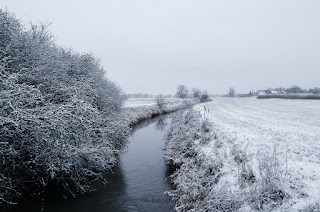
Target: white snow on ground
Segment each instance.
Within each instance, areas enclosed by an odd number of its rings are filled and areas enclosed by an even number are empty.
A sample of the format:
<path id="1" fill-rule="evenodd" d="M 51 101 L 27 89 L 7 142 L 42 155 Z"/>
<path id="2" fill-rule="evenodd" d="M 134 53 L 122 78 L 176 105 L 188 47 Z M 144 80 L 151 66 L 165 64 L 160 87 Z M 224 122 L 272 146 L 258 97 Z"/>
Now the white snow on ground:
<path id="1" fill-rule="evenodd" d="M 295 211 L 304 208 L 308 205 L 320 202 L 320 100 L 314 100 L 257 99 L 254 98 L 216 98 L 211 102 L 194 106 L 195 110 L 203 110 L 204 105 L 210 111 L 208 117 L 214 123 L 214 127 L 218 138 L 222 141 L 232 143 L 232 146 L 246 151 L 248 154 L 257 159 L 263 151 L 271 150 L 274 146 L 278 146 L 281 156 L 281 161 L 283 168 L 288 170 L 284 183 L 288 185 L 292 191 L 290 194 L 291 198 L 285 202 L 282 208 L 286 208 L 286 210 Z M 230 160 L 230 164 L 226 168 L 225 172 L 229 172 L 229 183 L 236 183 L 233 177 L 236 164 Z M 207 155 L 213 154 L 214 148 L 213 142 L 203 147 L 202 151 Z M 225 149 L 227 155 L 230 150 Z M 253 161 L 254 167 L 257 166 Z"/>
<path id="2" fill-rule="evenodd" d="M 154 98 L 131 98 L 124 101 L 124 107 L 129 108 L 144 106 L 151 106 L 156 104 L 156 99 Z M 171 103 L 175 103 L 180 102 L 183 100 L 179 98 L 165 98 L 165 101 Z"/>

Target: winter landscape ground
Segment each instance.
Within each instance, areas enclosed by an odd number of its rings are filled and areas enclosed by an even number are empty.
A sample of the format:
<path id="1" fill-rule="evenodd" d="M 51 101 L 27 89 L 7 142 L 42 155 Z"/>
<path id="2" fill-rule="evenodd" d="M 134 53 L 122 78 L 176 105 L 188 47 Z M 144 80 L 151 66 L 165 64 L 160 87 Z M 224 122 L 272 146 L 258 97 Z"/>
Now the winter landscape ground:
<path id="1" fill-rule="evenodd" d="M 186 114 L 176 119 L 168 134 L 166 154 L 168 164 L 176 164 L 180 168 L 172 177 L 177 189 L 173 192 L 169 193 L 176 202 L 176 210 L 197 210 L 214 208 L 218 211 L 234 210 L 245 211 L 259 210 L 270 211 L 315 211 L 319 210 L 320 192 L 320 157 L 319 153 L 320 143 L 320 102 L 316 100 L 285 100 L 275 99 L 261 100 L 254 98 L 216 98 L 211 102 L 195 106 L 195 115 Z M 173 153 L 177 152 L 177 143 L 192 146 L 183 150 L 180 158 Z M 202 131 L 205 119 L 209 121 L 207 125 L 211 130 Z M 181 132 L 192 135 L 180 135 Z M 188 206 L 188 202 L 195 202 Z M 207 141 L 202 140 L 205 136 Z M 197 115 L 201 113 L 201 118 Z"/>
<path id="2" fill-rule="evenodd" d="M 320 30 L 316 23 L 320 22 L 320 3 L 306 1 L 246 2 L 205 1 L 143 2 L 128 1 L 119 4 L 114 1 L 82 3 L 70 0 L 63 8 L 74 12 L 57 13 L 62 5 L 55 1 L 47 2 L 43 8 L 39 2 L 28 1 L 9 0 L 18 16 L 11 12 L 9 5 L 1 5 L 0 12 L 0 211 L 18 212 L 23 211 L 68 211 L 169 211 L 267 211 L 320 212 L 320 131 L 319 42 Z M 29 16 L 44 22 L 39 23 L 23 18 Z M 52 26 L 50 17 L 62 19 Z M 75 199 L 82 204 L 65 206 Z M 67 39 L 51 34 L 51 29 Z M 42 19 L 35 14 L 49 14 Z M 90 207 L 100 202 L 97 210 Z"/>

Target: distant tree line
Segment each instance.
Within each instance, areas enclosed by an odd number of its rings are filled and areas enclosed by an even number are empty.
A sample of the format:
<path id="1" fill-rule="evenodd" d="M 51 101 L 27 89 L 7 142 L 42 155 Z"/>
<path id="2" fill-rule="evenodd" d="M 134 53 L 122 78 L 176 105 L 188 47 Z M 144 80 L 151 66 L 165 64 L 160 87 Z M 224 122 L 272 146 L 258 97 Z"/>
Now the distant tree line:
<path id="1" fill-rule="evenodd" d="M 294 85 L 289 88 L 285 88 L 281 87 L 277 88 L 270 88 L 264 91 L 270 91 L 266 93 L 269 94 L 271 94 L 273 90 L 274 91 L 280 94 L 282 93 L 293 94 L 302 93 L 306 93 L 319 94 L 320 92 L 320 88 L 318 87 L 313 88 L 309 89 L 304 89 L 298 86 Z"/>
<path id="2" fill-rule="evenodd" d="M 252 91 L 248 92 L 250 93 L 238 94 L 236 93 L 234 88 L 231 87 L 229 88 L 229 92 L 225 95 L 222 96 L 227 97 L 247 97 L 260 95 L 260 93 L 267 94 L 299 94 L 297 93 L 306 94 L 308 93 L 313 94 L 320 94 L 320 87 L 317 87 L 309 89 L 302 89 L 301 87 L 294 85 L 289 88 L 285 88 L 281 87 L 277 88 L 271 88 L 264 90 L 260 90 L 256 92 Z"/>
<path id="3" fill-rule="evenodd" d="M 125 99 L 134 98 L 155 98 L 158 102 L 160 101 L 161 103 L 160 99 L 167 98 L 171 98 L 173 97 L 185 99 L 183 98 L 198 98 L 201 102 L 205 102 L 209 100 L 209 95 L 207 91 L 206 90 L 202 91 L 200 89 L 194 88 L 190 89 L 185 85 L 180 85 L 177 87 L 176 94 L 174 95 L 166 95 L 158 94 L 160 95 L 148 94 L 139 93 L 133 94 L 123 94 Z"/>
<path id="4" fill-rule="evenodd" d="M 317 87 L 310 89 L 302 89 L 301 87 L 294 85 L 295 86 L 291 86 L 290 88 L 285 89 L 285 92 L 288 93 L 308 93 L 319 94 L 320 92 L 320 88 L 318 87 Z"/>
<path id="5" fill-rule="evenodd" d="M 116 162 L 116 155 L 120 146 L 124 143 L 129 132 L 127 123 L 121 112 L 123 97 L 122 93 L 118 86 L 105 77 L 105 72 L 101 67 L 98 60 L 89 54 L 81 54 L 60 47 L 55 44 L 45 25 L 33 25 L 28 29 L 24 29 L 19 20 L 8 12 L 0 9 L 0 203 L 9 203 L 15 200 L 16 195 L 25 188 L 29 195 L 38 193 L 51 184 L 56 185 L 73 196 L 74 195 L 88 191 L 89 182 L 102 177 L 106 170 L 110 169 Z"/>
<path id="6" fill-rule="evenodd" d="M 191 91 L 190 92 L 186 85 L 179 85 L 177 88 L 176 97 L 184 99 L 185 98 L 197 98 L 202 102 L 210 101 L 209 100 L 209 95 L 207 91 L 206 90 L 202 91 L 196 88 L 191 89 Z"/>
<path id="7" fill-rule="evenodd" d="M 272 98 L 287 99 L 320 99 L 320 95 L 313 94 L 309 95 L 299 94 L 292 93 L 290 94 L 272 94 L 264 95 L 260 95 L 256 98 L 261 99 L 268 99 Z"/>

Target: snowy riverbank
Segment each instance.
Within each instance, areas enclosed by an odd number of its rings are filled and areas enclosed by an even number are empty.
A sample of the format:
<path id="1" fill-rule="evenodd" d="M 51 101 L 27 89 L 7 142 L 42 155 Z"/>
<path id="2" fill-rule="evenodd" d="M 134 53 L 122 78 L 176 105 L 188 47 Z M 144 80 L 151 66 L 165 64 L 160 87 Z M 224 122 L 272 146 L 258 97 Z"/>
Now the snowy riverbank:
<path id="1" fill-rule="evenodd" d="M 197 211 L 203 210 L 226 211 L 313 211 L 319 208 L 320 162 L 318 153 L 320 140 L 319 128 L 320 123 L 317 118 L 320 114 L 318 101 L 309 101 L 297 100 L 293 102 L 289 100 L 271 100 L 220 98 L 208 103 L 195 106 L 195 111 L 182 114 L 175 118 L 167 135 L 166 154 L 167 163 L 179 167 L 171 177 L 176 189 L 168 193 L 176 203 L 176 211 L 192 210 Z M 205 113 L 203 106 L 207 107 Z"/>
<path id="2" fill-rule="evenodd" d="M 184 99 L 186 100 L 174 101 L 169 101 L 167 102 L 162 110 L 160 110 L 156 103 L 148 105 L 144 105 L 142 101 L 141 105 L 142 104 L 141 106 L 136 105 L 133 107 L 125 107 L 123 111 L 127 120 L 131 126 L 140 122 L 146 119 L 151 118 L 158 115 L 173 112 L 178 110 L 187 108 L 200 102 L 199 101 L 198 99 Z"/>

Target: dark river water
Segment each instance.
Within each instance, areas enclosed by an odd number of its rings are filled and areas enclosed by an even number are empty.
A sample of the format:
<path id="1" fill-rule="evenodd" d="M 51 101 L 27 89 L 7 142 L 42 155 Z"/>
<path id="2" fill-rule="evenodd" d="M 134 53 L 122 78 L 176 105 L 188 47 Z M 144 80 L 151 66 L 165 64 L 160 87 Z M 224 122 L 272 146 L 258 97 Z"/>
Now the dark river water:
<path id="1" fill-rule="evenodd" d="M 165 133 L 170 124 L 171 118 L 167 117 L 159 117 L 150 121 L 146 121 L 136 126 L 132 134 L 129 139 L 129 144 L 120 155 L 119 162 L 117 166 L 113 168 L 113 173 L 107 174 L 107 185 L 103 185 L 98 182 L 95 185 L 97 191 L 79 197 L 75 199 L 61 200 L 57 200 L 52 193 L 48 194 L 44 201 L 32 200 L 21 203 L 19 207 L 8 211 L 30 211 L 71 212 L 130 211 L 148 212 L 151 211 L 173 211 L 174 204 L 171 200 L 164 192 L 173 189 L 168 178 L 171 172 L 167 167 L 164 160 L 164 154 L 163 150 L 165 141 L 164 139 Z"/>

